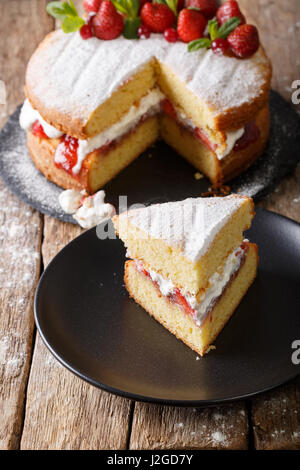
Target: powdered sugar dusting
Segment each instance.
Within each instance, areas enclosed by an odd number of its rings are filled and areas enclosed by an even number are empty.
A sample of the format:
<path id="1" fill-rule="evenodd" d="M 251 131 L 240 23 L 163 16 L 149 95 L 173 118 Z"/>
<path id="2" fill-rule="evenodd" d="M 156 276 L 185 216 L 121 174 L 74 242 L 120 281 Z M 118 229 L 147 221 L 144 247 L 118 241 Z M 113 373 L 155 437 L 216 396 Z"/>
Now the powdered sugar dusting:
<path id="1" fill-rule="evenodd" d="M 158 204 L 139 209 L 132 210 L 127 213 L 121 214 L 120 218 L 129 217 L 130 222 L 144 232 L 152 237 L 165 240 L 170 245 L 178 246 L 183 252 L 186 257 L 192 261 L 197 261 L 207 251 L 215 236 L 225 224 L 236 210 L 245 202 L 245 198 L 232 195 L 221 198 L 217 197 L 207 198 L 190 198 L 180 201 Z"/>
<path id="2" fill-rule="evenodd" d="M 212 108 L 216 114 L 221 114 L 229 108 L 238 107 L 260 95 L 262 86 L 266 83 L 268 71 L 259 66 L 269 63 L 261 49 L 248 60 L 243 61 L 233 57 L 217 56 L 210 50 L 203 49 L 192 53 L 187 52 L 187 45 L 181 42 L 169 43 L 160 34 L 152 34 L 148 40 L 133 41 L 120 37 L 112 41 L 102 41 L 94 37 L 86 41 L 82 40 L 79 33 L 65 34 L 59 30 L 52 34 L 33 56 L 28 64 L 27 78 L 34 93 L 48 110 L 59 110 L 85 123 L 93 111 L 108 99 L 115 90 L 145 65 L 155 58 L 160 62 L 168 66 L 186 85 L 193 93 Z"/>
<path id="3" fill-rule="evenodd" d="M 39 171 L 33 163 L 28 152 L 26 142 L 26 133 L 19 126 L 19 109 L 10 119 L 1 131 L 1 153 L 0 168 L 1 174 L 9 185 L 22 200 L 44 213 L 54 215 L 60 219 L 69 221 L 73 223 L 72 217 L 64 213 L 59 204 L 58 197 L 63 190 L 46 179 Z"/>

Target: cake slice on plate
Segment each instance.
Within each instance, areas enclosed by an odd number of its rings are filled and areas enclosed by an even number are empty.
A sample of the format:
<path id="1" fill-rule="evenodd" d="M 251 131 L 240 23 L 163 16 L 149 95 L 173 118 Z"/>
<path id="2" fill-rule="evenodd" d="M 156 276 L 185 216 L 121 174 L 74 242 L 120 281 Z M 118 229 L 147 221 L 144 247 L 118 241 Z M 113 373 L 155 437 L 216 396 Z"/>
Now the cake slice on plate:
<path id="1" fill-rule="evenodd" d="M 254 215 L 254 207 L 251 198 L 235 195 L 224 197 L 198 198 L 149 206 L 125 212 L 113 218 L 116 231 L 127 247 L 127 254 L 131 259 L 125 263 L 125 283 L 130 296 L 158 321 L 172 333 L 201 355 L 208 351 L 212 343 L 232 314 L 256 276 L 258 259 L 257 246 L 243 239 L 243 232 L 249 228 Z"/>

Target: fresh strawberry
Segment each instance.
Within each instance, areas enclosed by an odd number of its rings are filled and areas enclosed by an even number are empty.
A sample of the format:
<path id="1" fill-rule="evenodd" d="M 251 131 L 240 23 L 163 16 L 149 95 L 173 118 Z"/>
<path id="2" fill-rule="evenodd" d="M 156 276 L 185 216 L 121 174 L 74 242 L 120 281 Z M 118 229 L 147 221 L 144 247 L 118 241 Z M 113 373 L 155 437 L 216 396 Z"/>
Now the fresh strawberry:
<path id="1" fill-rule="evenodd" d="M 86 40 L 92 37 L 93 37 L 93 30 L 91 26 L 92 25 L 86 24 L 80 28 L 80 34 L 82 38 L 82 39 Z"/>
<path id="2" fill-rule="evenodd" d="M 139 10 L 141 11 L 141 10 L 145 3 L 149 2 L 149 0 L 139 0 L 139 4 L 140 4 Z"/>
<path id="3" fill-rule="evenodd" d="M 90 13 L 94 13 L 98 12 L 102 0 L 83 0 L 83 6 L 86 12 Z"/>
<path id="4" fill-rule="evenodd" d="M 218 4 L 217 0 L 187 0 L 187 7 L 191 7 L 198 8 L 201 12 L 207 19 L 211 19 L 215 16 L 218 9 Z"/>
<path id="5" fill-rule="evenodd" d="M 137 32 L 139 38 L 142 39 L 148 39 L 150 37 L 151 33 L 151 29 L 147 25 L 142 23 L 138 29 Z"/>
<path id="6" fill-rule="evenodd" d="M 187 43 L 196 39 L 203 37 L 205 28 L 207 23 L 207 21 L 203 15 L 198 11 L 185 8 L 181 10 L 178 16 L 177 31 L 179 36 L 182 41 Z"/>
<path id="7" fill-rule="evenodd" d="M 32 126 L 31 128 L 31 132 L 36 136 L 41 138 L 48 139 L 48 136 L 46 135 L 42 126 L 38 120 L 36 120 Z"/>
<path id="8" fill-rule="evenodd" d="M 174 14 L 168 6 L 164 4 L 146 2 L 142 8 L 141 13 L 141 19 L 143 23 L 150 27 L 153 32 L 158 33 L 162 33 L 166 29 L 172 26 L 175 21 L 175 17 Z"/>
<path id="9" fill-rule="evenodd" d="M 244 25 L 239 26 L 226 38 L 232 50 L 235 55 L 241 58 L 247 58 L 251 56 L 258 50 L 259 46 L 259 37 L 257 28 L 253 25 L 244 24 Z"/>
<path id="10" fill-rule="evenodd" d="M 220 38 L 216 38 L 213 42 L 212 40 L 211 48 L 214 53 L 218 55 L 224 55 L 230 47 L 228 41 L 225 39 Z"/>
<path id="11" fill-rule="evenodd" d="M 177 42 L 178 38 L 177 30 L 174 28 L 168 28 L 163 32 L 164 37 L 167 41 L 172 43 Z"/>
<path id="12" fill-rule="evenodd" d="M 233 17 L 237 17 L 241 19 L 241 23 L 239 24 L 245 24 L 246 22 L 244 15 L 241 12 L 238 4 L 236 0 L 229 0 L 222 5 L 221 5 L 219 9 L 217 10 L 216 17 L 218 21 L 219 25 L 221 25 Z"/>
<path id="13" fill-rule="evenodd" d="M 78 148 L 78 139 L 75 138 L 68 135 L 66 135 L 61 138 L 61 141 L 57 147 L 55 152 L 54 161 L 56 167 L 64 169 L 67 172 L 71 174 L 74 166 L 76 165 L 78 158 L 77 152 Z"/>
<path id="14" fill-rule="evenodd" d="M 107 0 L 103 0 L 101 4 L 98 12 L 92 19 L 92 23 L 94 30 L 95 36 L 101 39 L 106 40 L 110 40 L 118 37 L 121 33 L 123 29 L 123 18 L 117 11 L 115 7 L 111 1 Z"/>

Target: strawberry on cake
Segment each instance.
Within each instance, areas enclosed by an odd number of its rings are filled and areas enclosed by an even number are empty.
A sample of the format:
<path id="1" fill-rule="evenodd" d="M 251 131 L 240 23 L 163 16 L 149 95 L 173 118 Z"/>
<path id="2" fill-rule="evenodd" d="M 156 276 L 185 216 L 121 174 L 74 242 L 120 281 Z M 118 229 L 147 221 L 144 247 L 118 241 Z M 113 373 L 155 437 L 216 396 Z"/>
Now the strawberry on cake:
<path id="1" fill-rule="evenodd" d="M 231 316 L 255 278 L 258 260 L 257 246 L 243 239 L 243 232 L 250 227 L 254 214 L 254 207 L 251 198 L 234 195 L 223 197 L 199 198 L 154 205 L 125 212 L 113 218 L 116 231 L 126 246 L 128 255 L 131 259 L 125 263 L 125 284 L 130 296 L 161 324 L 199 354 L 203 355 L 211 349 L 212 343 Z"/>
<path id="2" fill-rule="evenodd" d="M 46 177 L 65 189 L 84 190 L 91 195 L 104 185 L 160 137 L 216 185 L 220 185 L 246 169 L 263 151 L 269 135 L 269 111 L 268 107 L 271 72 L 270 63 L 259 41 L 257 29 L 247 23 L 235 0 L 230 0 L 219 7 L 215 0 L 187 0 L 186 6 L 176 0 L 169 0 L 163 3 L 132 1 L 131 8 L 126 0 L 84 0 L 87 18 L 80 18 L 71 0 L 67 2 L 50 2 L 47 7 L 49 13 L 62 20 L 62 29 L 51 33 L 44 39 L 29 61 L 26 74 L 26 99 L 20 117 L 21 126 L 26 129 L 29 152 L 35 164 Z"/>

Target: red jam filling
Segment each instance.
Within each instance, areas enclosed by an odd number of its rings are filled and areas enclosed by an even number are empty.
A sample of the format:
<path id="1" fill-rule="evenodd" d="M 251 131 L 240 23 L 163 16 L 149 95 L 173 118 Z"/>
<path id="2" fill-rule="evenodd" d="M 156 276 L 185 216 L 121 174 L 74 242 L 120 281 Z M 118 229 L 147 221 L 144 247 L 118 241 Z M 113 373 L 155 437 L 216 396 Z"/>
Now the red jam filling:
<path id="1" fill-rule="evenodd" d="M 194 313 L 195 315 L 195 311 L 191 308 L 186 299 L 180 292 L 181 291 L 177 288 L 175 288 L 173 292 L 168 297 L 171 301 L 177 304 L 183 309 L 186 314 L 193 316 Z"/>
<path id="2" fill-rule="evenodd" d="M 55 153 L 55 166 L 64 170 L 70 174 L 72 174 L 72 169 L 77 164 L 77 159 L 78 139 L 65 134 L 61 139 L 61 141 L 58 146 Z"/>
<path id="3" fill-rule="evenodd" d="M 214 152 L 217 148 L 217 145 L 211 142 L 210 141 L 206 133 L 201 129 L 197 127 L 194 132 L 199 140 L 204 144 L 211 150 Z"/>
<path id="4" fill-rule="evenodd" d="M 175 120 L 177 120 L 177 115 L 174 107 L 171 102 L 167 99 L 164 99 L 162 102 L 162 109 L 163 113 L 167 114 L 168 115 Z"/>
<path id="5" fill-rule="evenodd" d="M 167 296 L 170 301 L 177 304 L 183 309 L 186 314 L 193 316 L 195 312 L 190 306 L 187 301 L 185 297 L 183 296 L 178 288 L 175 288 L 173 292 Z M 144 269 L 143 265 L 139 262 L 137 262 L 138 270 L 143 273 L 146 277 L 149 277 L 154 284 L 159 288 L 157 282 L 153 281 L 148 271 Z"/>
<path id="6" fill-rule="evenodd" d="M 170 301 L 180 306 L 186 314 L 191 316 L 194 318 L 196 313 L 194 309 L 189 305 L 185 297 L 181 293 L 180 289 L 174 288 L 173 292 L 166 296 Z M 242 265 L 244 264 L 249 247 L 248 243 L 245 239 L 242 243 L 236 253 L 236 255 L 242 255 L 241 262 L 238 268 L 231 276 L 225 288 L 226 288 L 235 277 L 239 271 Z M 210 322 L 212 321 L 212 311 L 214 307 L 223 294 L 224 289 L 221 294 L 213 300 L 209 306 L 206 316 L 208 317 Z M 139 271 L 143 273 L 147 277 L 151 279 L 151 280 L 156 286 L 159 290 L 159 286 L 157 282 L 153 281 L 149 273 L 143 266 L 142 262 L 136 260 L 136 264 Z"/>
<path id="7" fill-rule="evenodd" d="M 260 135 L 260 131 L 254 121 L 246 124 L 243 135 L 236 142 L 233 149 L 235 151 L 243 150 L 258 139 Z M 208 136 L 203 129 L 196 127 L 193 131 L 194 135 L 205 145 L 211 150 L 215 152 L 217 148 L 217 144 L 211 142 Z M 185 128 L 185 126 L 178 120 L 175 108 L 172 104 L 167 98 L 162 101 L 162 109 L 163 113 L 167 114 Z"/>
<path id="8" fill-rule="evenodd" d="M 234 151 L 237 151 L 245 149 L 247 147 L 258 139 L 260 135 L 260 131 L 254 121 L 251 122 L 247 124 L 246 123 L 244 134 L 237 141 L 234 146 Z"/>
<path id="9" fill-rule="evenodd" d="M 48 139 L 48 136 L 46 135 L 42 126 L 38 120 L 36 120 L 33 124 L 31 130 L 33 134 L 34 135 L 38 137 Z"/>

